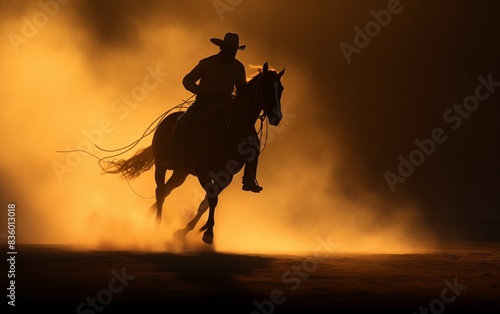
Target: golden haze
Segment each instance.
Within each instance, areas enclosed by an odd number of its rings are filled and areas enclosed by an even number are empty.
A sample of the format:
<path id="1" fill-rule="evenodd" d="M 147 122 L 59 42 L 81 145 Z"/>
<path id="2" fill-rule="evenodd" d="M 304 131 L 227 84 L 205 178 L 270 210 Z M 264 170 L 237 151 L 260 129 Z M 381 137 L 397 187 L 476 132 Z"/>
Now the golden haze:
<path id="1" fill-rule="evenodd" d="M 92 138 L 103 148 L 112 149 L 127 145 L 138 138 L 150 123 L 163 112 L 191 96 L 181 85 L 181 79 L 201 58 L 218 51 L 207 39 L 224 32 L 222 24 L 208 25 L 204 31 L 193 36 L 189 25 L 175 24 L 144 23 L 136 35 L 138 39 L 133 46 L 103 46 L 94 40 L 86 27 L 77 21 L 69 5 L 66 13 L 62 11 L 15 53 L 7 40 L 0 42 L 0 66 L 3 75 L 0 91 L 3 100 L 0 128 L 6 153 L 0 156 L 3 177 L 1 197 L 17 203 L 18 239 L 24 243 L 64 243 L 99 249 L 176 250 L 171 241 L 173 231 L 184 226 L 196 209 L 202 196 L 201 189 L 195 178 L 190 178 L 166 200 L 160 235 L 155 232 L 152 214 L 147 208 L 153 204 L 154 182 L 152 169 L 130 184 L 138 195 L 133 192 L 126 182 L 113 175 L 102 175 L 95 159 L 83 153 L 63 154 L 55 151 L 85 148 L 102 157 L 110 154 L 84 144 Z M 220 196 L 216 216 L 214 248 L 218 251 L 245 253 L 277 253 L 290 254 L 310 252 L 316 248 L 318 238 L 338 243 L 339 251 L 401 253 L 425 248 L 432 240 L 432 235 L 420 225 L 418 211 L 412 203 L 395 208 L 369 191 L 360 191 L 357 197 L 346 197 L 339 187 L 343 181 L 332 176 L 336 166 L 335 157 L 343 153 L 339 148 L 322 146 L 324 135 L 321 126 L 306 120 L 318 112 L 319 107 L 302 105 L 305 97 L 310 105 L 316 103 L 303 65 L 290 63 L 294 59 L 285 55 L 275 55 L 272 60 L 284 60 L 279 64 L 270 64 L 278 69 L 288 67 L 283 79 L 285 90 L 282 101 L 287 113 L 282 126 L 268 129 L 271 135 L 261 158 L 258 179 L 265 189 L 259 196 L 240 190 L 240 174 L 236 175 L 232 185 Z M 259 53 L 258 43 L 238 56 L 244 64 L 260 64 L 265 61 Z M 31 16 L 38 8 L 33 7 L 17 18 L 6 19 L 0 26 L 2 33 L 20 30 L 20 16 Z M 144 79 L 154 69 L 160 69 L 160 80 L 147 80 L 152 88 L 141 95 L 136 87 L 144 85 Z M 187 238 L 192 249 L 211 249 L 201 243 L 201 236 L 195 229 Z M 151 144 L 149 136 L 138 144 L 137 149 Z M 55 171 L 54 164 L 67 166 Z M 140 97 L 128 98 L 135 91 Z M 246 41 L 251 42 L 251 34 L 247 34 Z M 123 157 L 130 157 L 135 148 Z"/>

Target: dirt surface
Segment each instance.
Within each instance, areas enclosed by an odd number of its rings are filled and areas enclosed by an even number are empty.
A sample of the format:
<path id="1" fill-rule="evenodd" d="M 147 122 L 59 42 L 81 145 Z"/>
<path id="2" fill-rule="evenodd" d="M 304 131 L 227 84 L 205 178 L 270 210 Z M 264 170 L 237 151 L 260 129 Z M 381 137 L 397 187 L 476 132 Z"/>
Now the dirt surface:
<path id="1" fill-rule="evenodd" d="M 225 311 L 229 313 L 285 313 L 301 311 L 309 313 L 367 313 L 378 309 L 386 313 L 418 313 L 428 307 L 428 313 L 488 313 L 500 309 L 500 244 L 484 243 L 461 243 L 423 254 L 360 254 L 336 253 L 326 257 L 315 254 L 300 256 L 245 255 L 211 252 L 196 252 L 181 254 L 157 252 L 101 251 L 77 250 L 62 246 L 36 245 L 20 245 L 16 258 L 16 289 L 15 312 L 42 310 L 52 313 L 123 313 L 127 311 L 143 313 L 215 313 Z"/>

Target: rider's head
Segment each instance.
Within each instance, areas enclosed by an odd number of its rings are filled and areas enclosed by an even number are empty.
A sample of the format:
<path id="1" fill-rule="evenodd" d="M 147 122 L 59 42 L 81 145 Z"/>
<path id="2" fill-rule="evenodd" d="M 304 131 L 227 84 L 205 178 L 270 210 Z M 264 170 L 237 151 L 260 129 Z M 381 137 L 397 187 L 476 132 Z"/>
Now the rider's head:
<path id="1" fill-rule="evenodd" d="M 226 33 L 224 37 L 224 39 L 214 38 L 210 39 L 212 43 L 220 47 L 221 53 L 223 56 L 228 58 L 229 59 L 234 59 L 238 50 L 244 50 L 246 47 L 246 45 L 239 45 L 239 35 L 235 33 Z"/>
<path id="2" fill-rule="evenodd" d="M 237 51 L 238 49 L 231 47 L 227 45 L 224 44 L 220 46 L 220 50 L 223 56 L 228 59 L 233 59 L 236 57 Z"/>

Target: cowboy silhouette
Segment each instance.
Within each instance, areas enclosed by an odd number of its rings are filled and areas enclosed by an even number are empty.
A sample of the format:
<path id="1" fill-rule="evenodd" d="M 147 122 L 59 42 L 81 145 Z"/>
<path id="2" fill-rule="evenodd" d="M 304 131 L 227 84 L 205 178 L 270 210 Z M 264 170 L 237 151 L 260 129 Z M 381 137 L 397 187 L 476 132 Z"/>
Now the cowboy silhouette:
<path id="1" fill-rule="evenodd" d="M 177 123 L 175 128 L 173 140 L 173 155 L 170 160 L 174 164 L 180 164 L 182 159 L 185 158 L 186 145 L 190 142 L 190 131 L 194 123 L 206 112 L 209 107 L 219 106 L 227 103 L 233 100 L 235 96 L 243 92 L 247 84 L 245 68 L 241 62 L 235 58 L 238 50 L 244 50 L 247 45 L 239 45 L 239 36 L 235 33 L 226 33 L 223 40 L 218 38 L 211 38 L 210 41 L 219 47 L 220 51 L 216 54 L 203 59 L 184 77 L 182 83 L 186 89 L 196 95 L 196 99 L 193 103 L 180 118 Z M 260 192 L 263 188 L 257 184 L 256 176 L 259 151 L 259 145 L 252 146 L 255 151 L 254 158 L 246 162 L 242 182 L 244 191 Z"/>

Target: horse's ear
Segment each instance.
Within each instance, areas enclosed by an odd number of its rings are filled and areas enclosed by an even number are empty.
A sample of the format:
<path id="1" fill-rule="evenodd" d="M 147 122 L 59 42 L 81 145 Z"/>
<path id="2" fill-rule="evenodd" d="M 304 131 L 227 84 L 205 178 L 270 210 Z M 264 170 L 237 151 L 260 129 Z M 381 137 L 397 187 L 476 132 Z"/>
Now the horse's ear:
<path id="1" fill-rule="evenodd" d="M 267 73 L 269 68 L 268 66 L 268 62 L 265 62 L 263 66 L 263 73 Z"/>
<path id="2" fill-rule="evenodd" d="M 280 78 L 284 75 L 285 71 L 285 67 L 284 66 L 283 70 L 281 70 L 278 74 L 279 78 Z"/>

